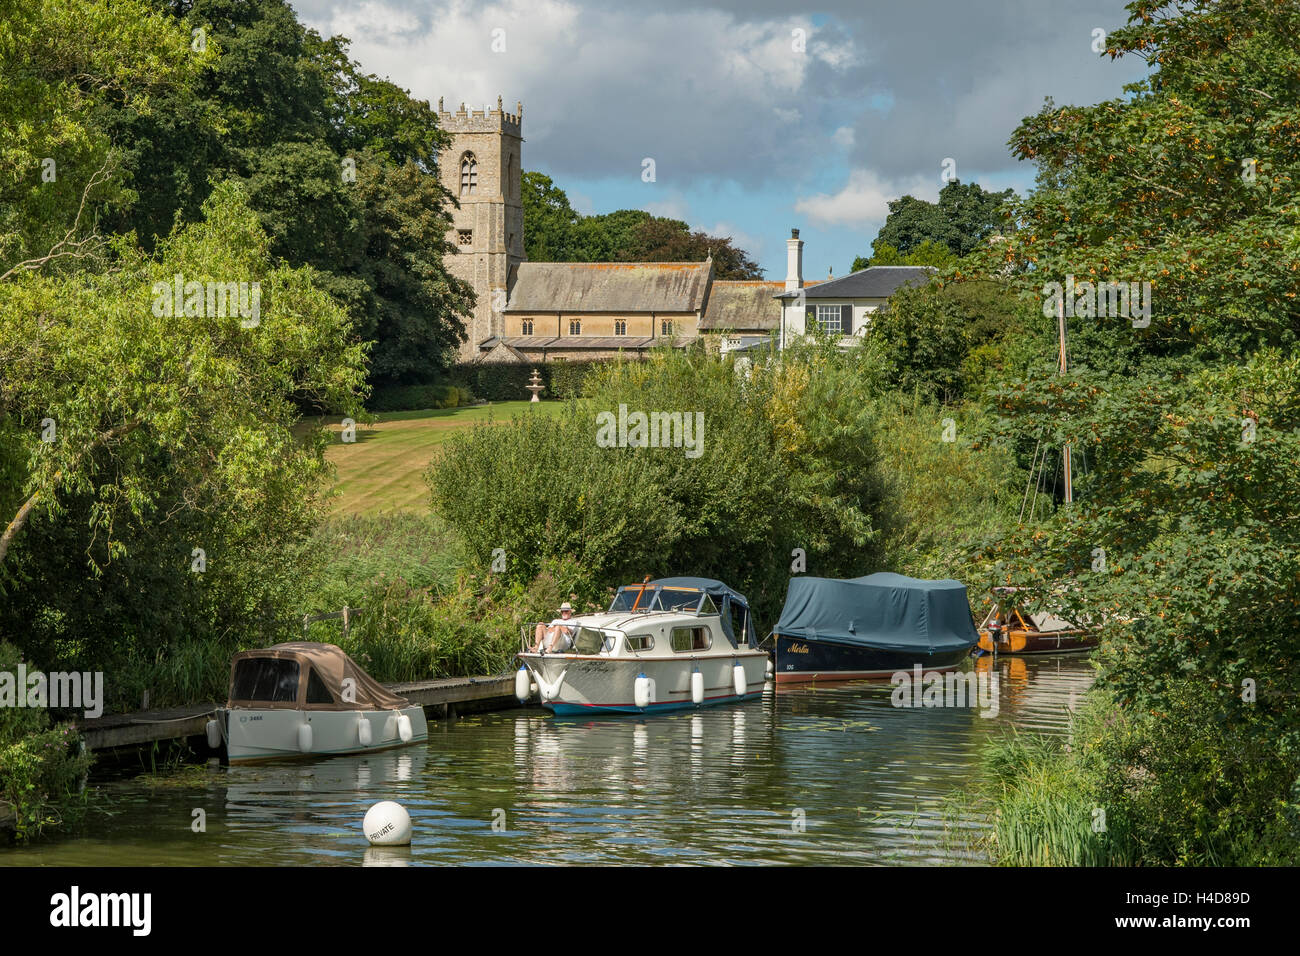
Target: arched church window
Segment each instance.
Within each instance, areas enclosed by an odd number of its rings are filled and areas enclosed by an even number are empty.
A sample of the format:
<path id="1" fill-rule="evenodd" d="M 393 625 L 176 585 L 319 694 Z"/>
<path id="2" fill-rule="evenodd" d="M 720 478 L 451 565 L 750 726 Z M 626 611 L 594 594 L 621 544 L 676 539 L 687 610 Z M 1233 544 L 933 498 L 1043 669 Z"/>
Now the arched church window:
<path id="1" fill-rule="evenodd" d="M 476 159 L 472 153 L 467 152 L 462 156 L 460 191 L 460 195 L 472 195 L 477 194 L 477 166 Z"/>

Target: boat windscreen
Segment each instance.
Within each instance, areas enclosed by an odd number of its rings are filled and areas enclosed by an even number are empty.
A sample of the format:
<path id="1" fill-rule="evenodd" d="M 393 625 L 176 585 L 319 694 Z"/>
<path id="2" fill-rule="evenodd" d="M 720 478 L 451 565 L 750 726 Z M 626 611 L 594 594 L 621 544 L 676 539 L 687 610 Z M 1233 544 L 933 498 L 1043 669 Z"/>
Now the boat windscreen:
<path id="1" fill-rule="evenodd" d="M 238 662 L 234 674 L 230 696 L 231 700 L 270 702 L 293 702 L 297 700 L 299 681 L 299 663 L 293 660 L 262 658 L 253 658 Z"/>

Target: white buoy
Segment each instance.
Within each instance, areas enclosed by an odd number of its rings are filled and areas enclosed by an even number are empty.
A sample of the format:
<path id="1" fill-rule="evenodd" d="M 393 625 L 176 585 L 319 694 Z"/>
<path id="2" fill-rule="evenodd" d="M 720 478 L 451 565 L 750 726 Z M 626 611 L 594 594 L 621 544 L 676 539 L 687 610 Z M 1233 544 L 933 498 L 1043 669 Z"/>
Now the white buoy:
<path id="1" fill-rule="evenodd" d="M 405 714 L 401 714 L 398 719 L 398 723 L 397 727 L 400 740 L 404 743 L 409 742 L 413 736 L 413 729 L 410 717 Z"/>
<path id="2" fill-rule="evenodd" d="M 530 690 L 531 680 L 526 666 L 521 665 L 516 673 L 515 682 L 515 695 L 520 702 L 526 702 L 530 695 Z"/>
<path id="3" fill-rule="evenodd" d="M 747 682 L 743 662 L 739 660 L 736 660 L 733 667 L 733 677 L 735 692 L 738 696 L 743 696 L 747 691 Z"/>
<path id="4" fill-rule="evenodd" d="M 690 684 L 692 701 L 697 706 L 703 704 L 705 695 L 704 678 L 697 666 L 691 674 Z"/>
<path id="5" fill-rule="evenodd" d="M 298 745 L 300 752 L 306 753 L 311 751 L 313 742 L 313 734 L 311 725 L 308 723 L 301 723 L 298 729 Z"/>
<path id="6" fill-rule="evenodd" d="M 408 811 L 401 805 L 393 801 L 382 801 L 372 806 L 365 815 L 363 823 L 363 830 L 370 844 L 378 846 L 400 846 L 409 845 L 411 841 L 411 821 Z"/>
<path id="7" fill-rule="evenodd" d="M 358 740 L 360 745 L 367 747 L 371 745 L 373 738 L 372 728 L 368 718 L 362 716 L 358 718 Z"/>
<path id="8" fill-rule="evenodd" d="M 772 680 L 775 675 L 775 665 L 770 657 L 766 660 L 765 675 L 767 680 Z"/>
<path id="9" fill-rule="evenodd" d="M 221 737 L 220 726 L 217 720 L 208 720 L 205 727 L 206 733 L 206 737 L 209 748 L 215 750 L 220 749 L 221 743 Z"/>
<path id="10" fill-rule="evenodd" d="M 634 684 L 634 705 L 639 708 L 646 708 L 651 702 L 651 693 L 650 680 L 641 672 L 637 677 Z"/>

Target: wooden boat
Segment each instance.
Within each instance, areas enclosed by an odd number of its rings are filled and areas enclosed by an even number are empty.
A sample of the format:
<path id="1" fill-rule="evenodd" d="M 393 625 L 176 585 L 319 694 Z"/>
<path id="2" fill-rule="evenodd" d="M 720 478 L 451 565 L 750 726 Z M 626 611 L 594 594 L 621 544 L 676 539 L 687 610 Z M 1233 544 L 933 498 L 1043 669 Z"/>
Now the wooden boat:
<path id="1" fill-rule="evenodd" d="M 233 658 L 228 702 L 207 725 L 208 744 L 222 751 L 230 764 L 296 757 L 365 753 L 426 741 L 429 733 L 423 708 L 387 691 L 336 645 L 311 642 L 293 642 L 237 653 Z"/>
<path id="2" fill-rule="evenodd" d="M 923 580 L 890 573 L 879 573 L 853 579 L 841 580 L 802 576 L 791 578 L 783 611 L 773 632 L 775 639 L 775 679 L 777 683 L 845 680 L 886 677 L 919 665 L 929 672 L 955 668 L 964 661 L 978 640 L 964 586 L 956 580 Z"/>
<path id="3" fill-rule="evenodd" d="M 979 629 L 979 646 L 982 651 L 1000 654 L 1030 654 L 1063 653 L 1088 650 L 1097 646 L 1100 636 L 1094 631 L 1071 623 L 1058 615 L 1048 611 L 1029 613 L 1018 606 L 1014 595 L 1026 589 L 1009 587 L 994 588 L 996 600 Z"/>
<path id="4" fill-rule="evenodd" d="M 527 700 L 535 683 L 543 705 L 559 716 L 602 712 L 653 713 L 735 702 L 759 697 L 763 693 L 768 667 L 768 655 L 758 648 L 746 598 L 720 582 L 701 578 L 671 578 L 620 587 L 607 613 L 576 615 L 562 622 L 571 633 L 563 650 L 555 653 L 528 649 L 535 636 L 535 624 L 524 627 L 520 669 L 516 678 L 516 697 Z"/>

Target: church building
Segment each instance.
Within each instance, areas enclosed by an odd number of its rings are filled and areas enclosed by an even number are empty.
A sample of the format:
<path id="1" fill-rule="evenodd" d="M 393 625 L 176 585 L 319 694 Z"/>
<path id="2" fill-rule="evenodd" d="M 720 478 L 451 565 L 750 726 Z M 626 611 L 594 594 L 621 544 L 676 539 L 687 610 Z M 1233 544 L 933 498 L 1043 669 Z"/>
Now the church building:
<path id="1" fill-rule="evenodd" d="M 760 345 L 775 337 L 782 343 L 820 322 L 824 330 L 831 304 L 850 318 L 841 329 L 849 337 L 864 330 L 869 313 L 882 305 L 894 288 L 917 277 L 919 271 L 899 270 L 840 286 L 835 297 L 815 305 L 807 303 L 817 285 L 831 286 L 883 270 L 869 269 L 833 282 L 805 282 L 802 275 L 802 241 L 794 229 L 788 242 L 788 275 L 784 281 L 717 280 L 712 261 L 675 263 L 532 263 L 525 260 L 521 157 L 523 106 L 508 114 L 498 96 L 496 109 L 446 111 L 439 99 L 439 123 L 451 136 L 451 145 L 440 157 L 441 182 L 459 201 L 447 239 L 456 252 L 444 259 L 449 273 L 469 283 L 477 296 L 459 362 L 543 362 L 643 356 L 649 349 L 666 346 L 681 348 L 703 339 L 708 347 L 723 352 Z"/>

